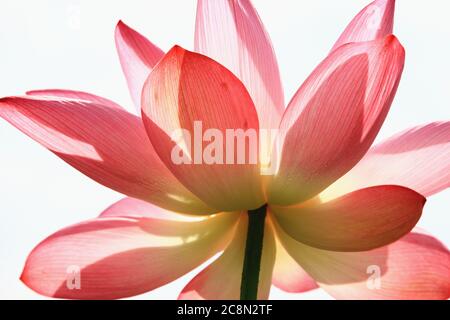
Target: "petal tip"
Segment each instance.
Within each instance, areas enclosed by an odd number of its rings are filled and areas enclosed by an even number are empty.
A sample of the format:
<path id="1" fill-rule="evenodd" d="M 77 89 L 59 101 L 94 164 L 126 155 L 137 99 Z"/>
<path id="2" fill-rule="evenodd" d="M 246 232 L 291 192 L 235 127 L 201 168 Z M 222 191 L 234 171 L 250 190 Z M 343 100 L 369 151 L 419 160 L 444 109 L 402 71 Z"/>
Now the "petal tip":
<path id="1" fill-rule="evenodd" d="M 116 30 L 124 29 L 126 29 L 124 28 L 129 29 L 129 27 L 125 22 L 124 24 L 123 20 L 119 19 L 116 25 Z"/>
<path id="2" fill-rule="evenodd" d="M 424 196 L 420 194 L 422 203 L 422 207 L 424 207 L 427 201 L 427 198 Z"/>
<path id="3" fill-rule="evenodd" d="M 387 20 L 393 21 L 392 20 L 394 19 L 395 5 L 396 0 L 376 0 L 371 3 L 368 7 L 372 7 L 374 6 L 378 8 L 379 10 L 381 9 L 383 13 L 387 13 Z"/>
<path id="4" fill-rule="evenodd" d="M 0 108 L 10 109 L 15 106 L 15 105 L 20 98 L 21 97 L 15 96 L 8 96 L 6 97 L 0 97 Z"/>
<path id="5" fill-rule="evenodd" d="M 6 102 L 10 101 L 11 97 L 0 97 L 0 103 L 8 103 Z"/>
<path id="6" fill-rule="evenodd" d="M 171 52 L 177 52 L 175 53 L 184 52 L 188 51 L 179 45 L 175 45 L 168 51 Z"/>
<path id="7" fill-rule="evenodd" d="M 195 54 L 185 49 L 179 45 L 174 45 L 167 53 L 162 59 L 163 60 L 168 58 L 169 57 L 178 57 L 175 59 L 179 59 L 180 62 L 182 58 L 183 57 L 187 54 Z M 155 68 L 156 70 L 156 67 Z"/>
<path id="8" fill-rule="evenodd" d="M 391 50 L 402 60 L 404 60 L 405 56 L 405 49 L 399 40 L 395 35 L 391 34 L 389 34 L 380 40 L 380 46 L 381 50 Z"/>
<path id="9" fill-rule="evenodd" d="M 27 279 L 25 269 L 23 269 L 21 275 L 19 276 L 19 280 L 26 285 L 27 283 Z"/>
<path id="10" fill-rule="evenodd" d="M 380 7 L 385 7 L 395 5 L 395 0 L 376 0 L 372 2 L 372 5 L 376 5 Z"/>
<path id="11" fill-rule="evenodd" d="M 133 36 L 137 36 L 135 35 L 139 33 L 138 32 L 132 28 L 122 20 L 120 19 L 119 19 L 116 25 L 115 29 L 115 33 L 116 43 L 118 40 L 118 38 L 125 38 L 131 35 Z"/>
<path id="12" fill-rule="evenodd" d="M 383 40 L 384 44 L 387 46 L 391 45 L 395 45 L 397 44 L 401 46 L 401 45 L 397 37 L 393 34 L 388 34 Z"/>
<path id="13" fill-rule="evenodd" d="M 418 204 L 422 209 L 427 201 L 427 198 L 423 195 L 417 191 L 413 189 L 403 186 L 397 185 L 396 187 L 403 189 L 405 195 L 409 194 L 410 195 L 416 199 Z"/>
<path id="14" fill-rule="evenodd" d="M 399 39 L 393 34 L 389 34 L 382 40 L 385 47 L 393 47 L 404 51 L 404 48 Z"/>
<path id="15" fill-rule="evenodd" d="M 26 286 L 32 290 L 37 292 L 36 289 L 37 288 L 34 288 L 30 280 L 29 274 L 27 266 L 28 263 L 26 263 L 24 267 L 20 276 L 19 275 L 19 280 Z"/>
<path id="16" fill-rule="evenodd" d="M 392 8 L 395 7 L 395 2 L 397 1 L 393 0 L 377 0 L 373 3 L 381 6 Z"/>

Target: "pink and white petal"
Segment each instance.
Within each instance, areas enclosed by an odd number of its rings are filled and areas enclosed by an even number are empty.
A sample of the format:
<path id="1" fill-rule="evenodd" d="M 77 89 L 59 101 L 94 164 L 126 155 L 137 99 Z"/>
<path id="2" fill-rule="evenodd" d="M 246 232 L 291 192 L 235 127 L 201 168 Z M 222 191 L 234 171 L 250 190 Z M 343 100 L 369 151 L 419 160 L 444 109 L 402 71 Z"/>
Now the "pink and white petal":
<path id="1" fill-rule="evenodd" d="M 164 55 L 164 52 L 142 35 L 128 26 L 124 22 L 119 21 L 116 27 L 115 34 L 115 41 L 121 65 L 126 78 L 131 96 L 139 115 L 141 114 L 140 110 L 141 106 L 141 94 L 144 83 L 153 68 Z"/>
<path id="2" fill-rule="evenodd" d="M 332 51 L 345 44 L 353 42 L 362 42 L 380 39 L 393 33 L 395 5 L 395 0 L 375 0 L 357 14 L 343 32 L 333 47 Z"/>
<path id="3" fill-rule="evenodd" d="M 386 245 L 397 240 L 412 230 L 421 216 L 423 207 L 426 201 L 424 197 L 415 191 L 399 186 L 378 186 L 369 188 L 358 190 L 331 201 L 315 205 L 306 205 L 295 207 L 271 207 L 271 211 L 280 226 L 285 232 L 298 241 L 319 249 L 338 251 L 365 251 Z"/>
<path id="4" fill-rule="evenodd" d="M 239 215 L 234 213 L 227 213 L 214 216 L 199 222 L 179 222 L 148 218 L 110 218 L 96 219 L 71 226 L 53 234 L 37 246 L 28 257 L 21 279 L 28 287 L 45 296 L 76 299 L 112 299 L 133 296 L 155 289 L 174 280 L 193 269 L 221 250 L 229 241 Z"/>
<path id="5" fill-rule="evenodd" d="M 405 186 L 418 192 L 427 197 L 450 187 L 450 121 L 437 122 L 415 127 L 402 132 L 371 148 L 359 163 L 343 177 L 337 181 L 319 195 L 325 200 L 334 198 L 342 194 L 358 189 L 377 185 L 390 184 Z"/>
<path id="6" fill-rule="evenodd" d="M 200 221 L 208 216 L 188 215 L 175 212 L 161 208 L 150 203 L 145 201 L 134 198 L 127 197 L 120 200 L 110 206 L 102 212 L 99 216 L 99 218 L 124 217 L 137 217 L 154 218 L 175 221 Z"/>
<path id="7" fill-rule="evenodd" d="M 190 281 L 179 295 L 179 299 L 186 300 L 238 300 L 240 297 L 240 288 L 246 240 L 248 220 L 247 215 L 241 215 L 240 222 L 236 228 L 233 239 L 219 258 L 213 262 Z M 273 267 L 275 259 L 275 244 L 272 227 L 267 222 L 264 230 L 263 251 L 261 261 L 261 267 L 259 276 L 258 295 L 258 300 L 264 300 L 268 299 L 270 291 Z"/>
<path id="8" fill-rule="evenodd" d="M 160 160 L 148 139 L 141 119 L 121 109 L 82 100 L 48 98 L 35 96 L 9 97 L 0 99 L 0 116 L 24 133 L 54 153 L 66 162 L 84 174 L 103 185 L 127 195 L 154 203 L 167 209 L 188 213 L 206 214 L 218 211 L 209 208 L 182 185 L 176 179 Z"/>
<path id="9" fill-rule="evenodd" d="M 351 169 L 366 153 L 376 136 L 387 114 L 394 97 L 402 73 L 404 61 L 404 49 L 394 36 L 389 36 L 383 39 L 370 42 L 347 44 L 332 52 L 313 72 L 293 97 L 281 122 L 278 144 L 280 152 L 278 170 L 272 179 L 268 194 L 270 203 L 281 205 L 292 205 L 312 198 Z"/>
<path id="10" fill-rule="evenodd" d="M 278 238 L 276 238 L 276 257 L 273 272 L 272 284 L 283 291 L 293 293 L 303 293 L 318 288 L 318 286 L 314 279 L 290 256 Z"/>
<path id="11" fill-rule="evenodd" d="M 208 56 L 222 64 L 230 70 L 243 82 L 250 94 L 258 112 L 260 128 L 269 129 L 278 129 L 280 119 L 284 109 L 284 95 L 276 57 L 269 37 L 257 12 L 249 0 L 218 0 L 214 1 L 198 0 L 195 39 L 195 50 Z"/>
<path id="12" fill-rule="evenodd" d="M 426 300 L 435 299 L 450 299 L 450 254 L 447 248 L 435 238 L 416 229 L 401 239 L 387 246 L 369 251 L 357 252 L 338 252 L 321 250 L 303 244 L 290 237 L 277 226 L 276 231 L 287 251 L 317 282 L 320 286 L 337 299 L 390 299 L 422 299 Z"/>
<path id="13" fill-rule="evenodd" d="M 108 99 L 89 93 L 81 91 L 70 90 L 60 89 L 44 89 L 42 90 L 37 90 L 27 91 L 26 94 L 31 96 L 35 96 L 51 98 L 65 98 L 69 99 L 82 100 L 107 106 L 113 108 L 124 109 L 120 105 Z"/>
<path id="14" fill-rule="evenodd" d="M 158 155 L 179 181 L 211 207 L 224 211 L 258 208 L 265 203 L 262 192 L 258 161 L 258 119 L 252 100 L 242 84 L 231 72 L 210 58 L 175 46 L 167 54 L 153 70 L 144 87 L 142 105 L 144 123 L 149 137 Z M 232 138 L 235 143 L 229 143 L 229 133 L 235 134 L 239 131 L 248 135 L 248 139 Z M 210 134 L 209 143 L 205 137 Z M 207 153 L 208 149 L 216 152 Z"/>

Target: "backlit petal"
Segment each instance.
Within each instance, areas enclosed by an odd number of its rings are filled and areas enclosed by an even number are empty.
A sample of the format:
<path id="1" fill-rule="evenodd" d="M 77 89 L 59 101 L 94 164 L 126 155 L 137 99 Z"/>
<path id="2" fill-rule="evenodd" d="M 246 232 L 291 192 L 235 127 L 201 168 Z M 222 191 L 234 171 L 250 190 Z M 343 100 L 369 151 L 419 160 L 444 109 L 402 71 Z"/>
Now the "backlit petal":
<path id="1" fill-rule="evenodd" d="M 25 284 L 38 293 L 52 297 L 78 299 L 113 299 L 136 295 L 152 290 L 172 281 L 193 269 L 220 251 L 229 240 L 233 226 L 237 220 L 238 214 L 227 213 L 211 217 L 199 222 L 179 222 L 148 218 L 105 218 L 88 221 L 64 229 L 47 238 L 32 251 L 27 260 L 21 279 Z"/>
<path id="2" fill-rule="evenodd" d="M 445 122 L 437 122 L 415 127 L 398 134 L 371 148 L 361 161 L 343 177 L 320 194 L 321 199 L 327 200 L 357 189 L 386 184 L 401 185 L 417 191 L 427 197 L 447 188 L 450 187 L 450 121 Z"/>
<path id="3" fill-rule="evenodd" d="M 230 70 L 243 82 L 253 99 L 259 118 L 260 128 L 269 129 L 278 129 L 280 118 L 284 110 L 284 96 L 277 62 L 271 41 L 255 9 L 250 0 L 217 0 L 213 1 L 205 0 L 198 0 L 195 39 L 195 50 L 208 56 L 222 64 Z"/>
<path id="4" fill-rule="evenodd" d="M 276 254 L 275 265 L 274 265 L 272 282 L 276 287 L 284 291 L 292 293 L 300 293 L 309 291 L 318 288 L 318 286 L 314 279 L 290 256 L 278 238 L 276 240 Z"/>
<path id="5" fill-rule="evenodd" d="M 294 96 L 282 119 L 278 144 L 281 151 L 279 167 L 269 190 L 269 202 L 274 204 L 289 205 L 301 202 L 311 198 L 347 172 L 364 156 L 377 134 L 387 114 L 395 94 L 403 68 L 404 58 L 404 49 L 393 35 L 383 39 L 365 43 L 354 43 L 343 46 L 333 52 L 319 65 Z"/>
<path id="6" fill-rule="evenodd" d="M 327 250 L 342 251 L 364 251 L 383 246 L 393 242 L 406 234 L 415 226 L 421 215 L 426 199 L 413 190 L 398 186 L 379 186 L 358 190 L 331 201 L 319 204 L 303 205 L 296 207 L 272 207 L 271 210 L 281 227 L 293 238 L 311 246 Z"/>
<path id="7" fill-rule="evenodd" d="M 447 248 L 435 238 L 420 231 L 416 230 L 408 234 L 401 239 L 387 246 L 369 251 L 357 252 L 338 252 L 321 250 L 303 244 L 294 240 L 277 227 L 277 233 L 291 256 L 318 282 L 320 286 L 337 299 L 416 299 L 450 299 L 450 254 Z"/>
<path id="8" fill-rule="evenodd" d="M 30 137 L 44 146 L 75 168 L 94 180 L 112 189 L 130 196 L 154 203 L 168 209 L 185 213 L 196 213 L 203 214 L 217 211 L 209 208 L 177 181 L 161 161 L 149 141 L 142 123 L 141 119 L 117 107 L 112 107 L 84 100 L 80 100 L 27 96 L 2 98 L 0 102 L 0 116 Z"/>
<path id="9" fill-rule="evenodd" d="M 183 184 L 207 204 L 222 211 L 259 208 L 264 203 L 258 165 L 258 120 L 251 98 L 240 81 L 228 70 L 208 57 L 174 46 L 151 73 L 144 87 L 143 96 L 143 118 L 149 137 L 159 156 L 166 165 Z M 215 152 L 207 153 L 212 145 Z M 244 138 L 248 132 L 250 138 Z M 231 139 L 226 136 L 231 132 Z"/>
<path id="10" fill-rule="evenodd" d="M 140 110 L 141 106 L 141 94 L 144 83 L 152 69 L 163 56 L 164 52 L 142 35 L 121 21 L 119 21 L 116 27 L 115 34 L 115 41 L 121 65 L 126 78 L 131 96 L 139 115 L 141 114 Z"/>
<path id="11" fill-rule="evenodd" d="M 332 50 L 333 50 L 345 44 L 353 42 L 362 42 L 380 39 L 388 35 L 393 33 L 394 16 L 395 6 L 395 0 L 375 0 L 358 13 L 346 28 L 335 44 Z"/>

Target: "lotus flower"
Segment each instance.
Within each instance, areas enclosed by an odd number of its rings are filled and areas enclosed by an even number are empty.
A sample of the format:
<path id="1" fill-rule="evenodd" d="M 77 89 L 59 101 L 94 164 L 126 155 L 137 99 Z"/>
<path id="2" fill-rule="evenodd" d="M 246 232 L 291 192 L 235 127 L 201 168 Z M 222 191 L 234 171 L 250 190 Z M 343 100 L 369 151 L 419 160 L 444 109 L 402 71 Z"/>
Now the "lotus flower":
<path id="1" fill-rule="evenodd" d="M 386 117 L 399 83 L 404 63 L 404 48 L 393 34 L 394 0 L 377 0 L 362 10 L 349 24 L 329 53 L 300 87 L 286 107 L 276 59 L 269 37 L 252 4 L 244 0 L 198 0 L 194 53 L 177 46 L 166 53 L 122 22 L 117 23 L 115 38 L 120 60 L 134 104 L 141 111 L 138 117 L 109 100 L 89 93 L 65 90 L 42 90 L 0 99 L 0 116 L 78 170 L 103 185 L 129 196 L 107 209 L 97 218 L 62 229 L 41 242 L 29 255 L 21 279 L 28 287 L 45 296 L 62 298 L 103 299 L 128 297 L 147 292 L 175 280 L 221 252 L 218 257 L 188 283 L 178 297 L 182 299 L 267 299 L 272 284 L 288 292 L 303 292 L 320 287 L 337 299 L 448 299 L 450 294 L 450 255 L 448 249 L 429 234 L 414 228 L 421 215 L 426 198 L 450 186 L 450 122 L 437 122 L 409 129 L 377 145 L 372 144 Z M 262 162 L 238 164 L 204 163 L 198 164 L 174 163 L 170 153 L 181 144 L 171 138 L 172 132 L 183 129 L 193 133 L 195 121 L 201 121 L 203 127 L 223 133 L 227 129 L 278 130 L 275 143 L 263 141 L 262 147 L 277 155 L 277 169 L 273 175 L 261 175 Z M 378 272 L 375 282 L 370 284 L 371 270 Z"/>

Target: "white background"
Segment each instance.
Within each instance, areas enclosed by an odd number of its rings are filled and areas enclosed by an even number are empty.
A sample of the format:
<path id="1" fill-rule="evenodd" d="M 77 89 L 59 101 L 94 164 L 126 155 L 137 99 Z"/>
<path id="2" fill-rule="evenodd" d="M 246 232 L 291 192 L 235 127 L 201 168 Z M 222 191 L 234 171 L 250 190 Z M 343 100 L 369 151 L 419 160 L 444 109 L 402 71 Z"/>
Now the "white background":
<path id="1" fill-rule="evenodd" d="M 135 1 L 41 0 L 0 0 L 0 96 L 21 94 L 27 90 L 45 88 L 62 88 L 84 90 L 110 98 L 131 109 L 131 103 L 115 50 L 113 32 L 118 19 L 122 19 L 148 37 L 166 51 L 175 43 L 192 50 L 196 4 L 194 0 Z M 27 255 L 38 242 L 62 227 L 93 217 L 122 196 L 97 184 L 76 171 L 52 154 L 0 119 L 0 298 L 31 299 L 40 297 L 20 282 L 19 277 Z M 397 0 L 395 33 L 406 48 L 407 55 L 405 72 L 391 111 L 378 139 L 385 137 L 410 126 L 433 121 L 449 119 L 450 97 L 450 0 Z M 255 4 L 272 38 L 279 61 L 287 100 L 319 61 L 325 56 L 342 30 L 354 15 L 367 4 L 369 0 L 338 0 L 291 1 L 255 0 Z M 450 246 L 450 190 L 430 198 L 419 224 Z M 139 298 L 173 299 L 196 271 L 176 281 Z M 276 299 L 292 299 L 329 298 L 321 289 L 305 294 L 286 294 L 274 288 L 270 297 Z"/>

